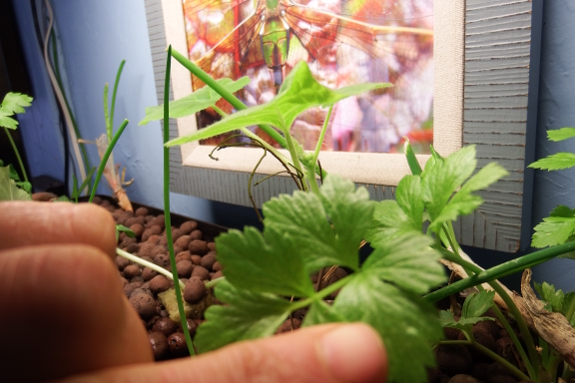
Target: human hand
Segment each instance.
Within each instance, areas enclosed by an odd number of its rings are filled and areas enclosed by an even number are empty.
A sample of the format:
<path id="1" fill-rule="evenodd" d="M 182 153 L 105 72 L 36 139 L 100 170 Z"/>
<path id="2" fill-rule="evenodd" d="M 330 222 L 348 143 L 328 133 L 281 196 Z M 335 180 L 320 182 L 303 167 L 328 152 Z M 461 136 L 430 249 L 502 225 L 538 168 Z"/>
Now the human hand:
<path id="1" fill-rule="evenodd" d="M 383 382 L 387 372 L 385 351 L 378 335 L 368 326 L 361 324 L 332 324 L 312 327 L 262 340 L 240 343 L 197 357 L 152 364 L 151 349 L 142 323 L 125 298 L 113 260 L 115 247 L 114 224 L 108 212 L 94 205 L 76 205 L 60 203 L 1 203 L 0 208 L 0 305 L 5 313 L 0 318 L 0 370 L 7 381 L 37 381 L 69 377 L 65 382 L 187 382 L 236 383 L 259 382 Z"/>

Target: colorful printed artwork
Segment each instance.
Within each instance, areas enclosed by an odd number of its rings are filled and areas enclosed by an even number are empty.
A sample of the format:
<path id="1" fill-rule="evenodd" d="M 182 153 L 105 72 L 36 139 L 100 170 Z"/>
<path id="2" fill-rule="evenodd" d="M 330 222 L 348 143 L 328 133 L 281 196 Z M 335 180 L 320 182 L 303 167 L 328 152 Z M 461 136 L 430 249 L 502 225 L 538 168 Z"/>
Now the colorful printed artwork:
<path id="1" fill-rule="evenodd" d="M 392 82 L 393 88 L 349 98 L 337 104 L 331 116 L 323 150 L 366 152 L 395 152 L 401 149 L 402 137 L 407 136 L 422 152 L 428 152 L 433 134 L 433 0 L 183 0 L 189 57 L 215 78 L 249 76 L 252 82 L 237 95 L 247 105 L 260 104 L 269 100 L 277 93 L 285 77 L 299 60 L 307 60 L 318 82 L 332 88 L 363 82 Z M 306 149 L 313 149 L 328 110 L 317 108 L 299 117 L 291 131 Z M 198 115 L 198 127 L 204 127 L 219 118 L 215 111 L 209 110 Z M 226 102 L 222 101 L 217 106 L 228 113 L 233 111 Z M 198 89 L 204 85 L 196 78 L 192 78 L 193 88 Z M 216 145 L 221 139 L 208 142 Z"/>

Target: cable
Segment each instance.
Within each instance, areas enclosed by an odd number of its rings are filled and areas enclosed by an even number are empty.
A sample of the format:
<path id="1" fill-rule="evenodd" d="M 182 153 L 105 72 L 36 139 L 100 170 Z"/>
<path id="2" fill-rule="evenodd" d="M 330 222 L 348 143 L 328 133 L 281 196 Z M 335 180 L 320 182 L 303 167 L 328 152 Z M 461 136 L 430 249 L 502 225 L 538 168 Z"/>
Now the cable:
<path id="1" fill-rule="evenodd" d="M 70 136 L 72 146 L 77 166 L 80 173 L 80 183 L 83 183 L 86 178 L 86 172 L 83 160 L 81 155 L 77 137 L 73 127 L 73 125 L 70 114 L 65 106 L 65 100 L 56 78 L 49 59 L 48 51 L 48 47 L 50 35 L 53 25 L 53 12 L 48 0 L 44 0 L 45 5 L 48 13 L 49 23 L 46 34 L 44 37 L 44 43 L 43 48 L 46 67 L 59 104 L 62 111 L 68 132 Z"/>

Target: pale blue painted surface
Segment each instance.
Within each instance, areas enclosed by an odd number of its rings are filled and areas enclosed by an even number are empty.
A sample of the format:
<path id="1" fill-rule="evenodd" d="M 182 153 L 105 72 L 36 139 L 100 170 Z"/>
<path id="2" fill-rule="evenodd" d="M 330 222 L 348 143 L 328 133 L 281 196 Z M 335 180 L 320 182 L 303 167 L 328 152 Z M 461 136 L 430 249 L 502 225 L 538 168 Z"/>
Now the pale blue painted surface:
<path id="1" fill-rule="evenodd" d="M 561 151 L 575 151 L 575 143 L 574 139 L 558 143 L 548 143 L 546 130 L 575 125 L 575 2 L 570 0 L 544 0 L 544 20 L 542 40 L 542 53 L 540 78 L 537 134 L 536 159 Z M 540 222 L 559 203 L 575 208 L 575 168 L 558 172 L 535 171 L 532 227 Z M 546 280 L 558 287 L 570 290 L 575 289 L 575 261 L 560 259 L 541 265 L 534 269 L 534 280 L 542 281 Z"/>
<path id="2" fill-rule="evenodd" d="M 126 179 L 136 178 L 133 185 L 125 189 L 133 201 L 157 207 L 163 206 L 161 129 L 158 121 L 139 128 L 138 123 L 145 115 L 145 107 L 157 104 L 144 5 L 143 1 L 133 0 L 114 1 L 110 0 L 88 1 L 73 1 L 51 0 L 58 32 L 63 64 L 71 94 L 72 104 L 82 137 L 91 140 L 106 132 L 103 111 L 103 86 L 107 81 L 112 89 L 119 63 L 126 60 L 119 87 L 116 104 L 114 127 L 118 128 L 125 117 L 130 122 L 113 153 L 115 162 L 127 167 Z M 35 117 L 29 121 L 22 119 L 22 128 L 33 175 L 48 174 L 58 179 L 63 180 L 63 144 L 54 127 L 57 123 L 49 112 L 55 110 L 54 99 L 50 90 L 47 76 L 36 40 L 29 1 L 13 0 L 25 46 L 28 62 L 32 62 L 31 70 L 36 96 L 32 110 L 26 117 Z M 192 197 L 172 194 L 172 210 L 201 220 L 212 221 L 211 204 L 207 201 Z M 90 148 L 90 162 L 98 165 L 99 159 L 95 146 Z M 110 190 L 103 181 L 97 193 L 110 194 Z M 42 126 L 35 125 L 41 119 Z"/>
<path id="3" fill-rule="evenodd" d="M 118 65 L 123 58 L 127 60 L 120 85 L 116 110 L 115 127 L 119 125 L 123 118 L 128 118 L 131 122 L 115 154 L 116 162 L 128 166 L 127 176 L 136 178 L 134 185 L 127 189 L 132 200 L 155 206 L 162 205 L 160 127 L 156 122 L 137 128 L 137 123 L 144 115 L 144 107 L 157 103 L 143 2 L 136 0 L 115 1 L 111 0 L 79 1 L 52 0 L 59 31 L 69 84 L 82 133 L 88 138 L 94 138 L 104 132 L 104 122 L 102 108 L 102 90 L 105 82 L 113 83 Z M 575 126 L 575 21 L 575 2 L 568 0 L 544 1 L 544 18 L 538 116 L 536 157 L 540 158 L 558 151 L 575 150 L 575 142 L 551 143 L 546 142 L 546 130 L 566 126 Z M 38 54 L 28 1 L 14 0 L 36 93 L 35 110 L 21 120 L 33 176 L 45 173 L 61 179 L 62 168 L 61 139 L 54 137 L 55 123 L 49 113 L 54 101 L 45 93 L 48 85 Z M 559 203 L 575 207 L 575 170 L 549 173 L 536 171 L 533 205 L 532 225 L 538 223 Z M 563 288 L 575 289 L 575 280 L 571 277 L 575 271 L 575 261 L 557 260 L 536 268 L 535 280 L 547 280 Z M 225 222 L 225 214 L 212 214 L 209 202 L 185 196 L 173 195 L 172 202 L 175 211 L 210 221 Z M 41 124 L 41 130 L 31 134 L 24 129 L 31 124 Z M 95 163 L 96 155 L 93 150 L 90 156 Z M 251 215 L 248 209 L 238 211 Z M 99 188 L 100 192 L 109 193 L 105 188 Z"/>

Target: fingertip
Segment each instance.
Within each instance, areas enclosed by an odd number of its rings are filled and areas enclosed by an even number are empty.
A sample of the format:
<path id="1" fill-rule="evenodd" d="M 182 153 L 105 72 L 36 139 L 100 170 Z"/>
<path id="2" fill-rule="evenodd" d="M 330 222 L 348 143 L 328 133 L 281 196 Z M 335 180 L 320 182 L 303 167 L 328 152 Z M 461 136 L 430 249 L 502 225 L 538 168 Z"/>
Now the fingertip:
<path id="1" fill-rule="evenodd" d="M 71 215 L 73 218 L 73 223 L 80 230 L 75 230 L 83 235 L 87 236 L 86 243 L 90 244 L 99 248 L 113 258 L 115 255 L 116 242 L 115 231 L 115 221 L 109 211 L 98 205 L 91 203 L 84 203 L 80 204 L 74 204 Z"/>
<path id="2" fill-rule="evenodd" d="M 354 383 L 384 382 L 387 375 L 387 355 L 382 341 L 378 333 L 368 325 L 361 323 L 354 323 L 339 326 L 322 337 L 317 345 L 318 356 L 326 368 L 334 377 L 337 381 Z"/>

